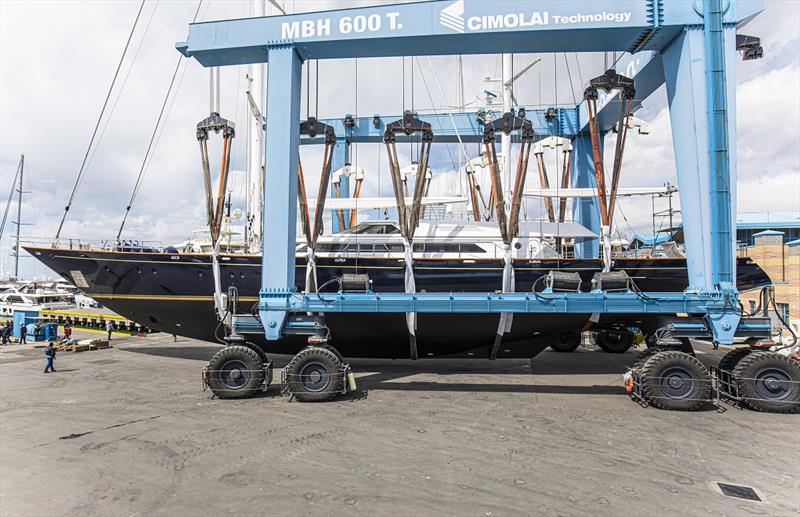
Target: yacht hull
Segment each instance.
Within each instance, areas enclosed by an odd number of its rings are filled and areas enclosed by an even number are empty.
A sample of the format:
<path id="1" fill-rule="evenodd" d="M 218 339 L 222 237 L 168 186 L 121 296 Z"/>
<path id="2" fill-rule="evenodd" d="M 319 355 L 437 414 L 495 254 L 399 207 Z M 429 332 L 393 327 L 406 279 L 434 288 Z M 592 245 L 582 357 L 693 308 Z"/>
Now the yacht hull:
<path id="1" fill-rule="evenodd" d="M 119 314 L 151 329 L 206 341 L 218 341 L 222 336 L 213 308 L 213 281 L 210 256 L 206 255 L 70 250 L 28 247 L 27 251 L 68 281 L 77 283 L 76 272 L 87 282 L 81 288 L 90 296 Z M 493 314 L 418 314 L 417 340 L 420 357 L 486 357 L 497 330 L 498 316 Z M 328 313 L 326 317 L 335 347 L 346 357 L 409 357 L 409 346 L 404 314 L 342 314 Z M 435 292 L 492 292 L 501 286 L 503 264 L 501 259 L 464 260 L 460 259 L 415 259 L 416 290 Z M 517 314 L 510 334 L 505 334 L 499 357 L 532 357 L 550 344 L 556 335 L 579 329 L 587 323 L 590 314 Z M 345 273 L 368 273 L 373 283 L 376 292 L 403 291 L 404 265 L 398 259 L 321 257 L 317 259 L 319 284 Z M 626 270 L 641 290 L 653 292 L 681 291 L 687 287 L 686 263 L 684 259 L 620 259 L 615 262 L 615 269 Z M 224 255 L 221 264 L 223 289 L 233 285 L 239 290 L 241 312 L 251 312 L 258 299 L 261 275 L 261 257 L 253 255 Z M 550 270 L 575 271 L 581 275 L 586 291 L 593 274 L 602 269 L 602 261 L 594 259 L 519 259 L 514 261 L 517 292 L 530 292 L 535 281 Z M 739 259 L 737 276 L 740 290 L 753 289 L 770 283 L 768 276 L 749 259 Z M 256 341 L 267 353 L 294 354 L 307 344 L 302 337 L 288 337 L 275 342 Z M 305 264 L 299 256 L 295 275 L 299 284 L 305 277 Z M 630 315 L 630 321 L 641 321 L 641 315 Z"/>

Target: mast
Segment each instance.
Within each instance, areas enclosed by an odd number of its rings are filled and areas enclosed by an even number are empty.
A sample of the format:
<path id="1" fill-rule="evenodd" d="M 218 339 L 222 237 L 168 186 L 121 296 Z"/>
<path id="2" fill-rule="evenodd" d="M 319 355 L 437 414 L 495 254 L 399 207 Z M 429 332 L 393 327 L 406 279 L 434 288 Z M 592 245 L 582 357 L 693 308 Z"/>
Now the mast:
<path id="1" fill-rule="evenodd" d="M 19 279 L 19 266 L 20 244 L 21 215 L 21 210 L 23 187 L 24 163 L 24 154 L 22 154 L 20 161 L 20 173 L 17 191 L 18 194 L 16 230 L 15 259 L 15 278 Z"/>
<path id="2" fill-rule="evenodd" d="M 504 114 L 510 111 L 512 107 L 513 54 L 505 53 L 502 56 L 502 70 L 501 74 L 502 90 L 502 113 Z M 510 162 L 511 138 L 510 134 L 503 132 L 501 136 L 502 168 L 502 174 L 504 185 L 509 189 L 512 182 Z M 504 202 L 507 196 L 506 192 L 498 193 L 498 200 Z"/>
<path id="3" fill-rule="evenodd" d="M 249 251 L 254 252 L 261 249 L 261 215 L 263 207 L 263 179 L 264 175 L 263 164 L 263 123 L 264 87 L 265 65 L 261 63 L 250 65 L 247 84 L 248 89 L 246 93 L 251 107 L 252 116 L 248 118 L 248 150 L 247 173 L 248 182 L 247 195 L 246 231 Z M 253 0 L 253 14 L 256 18 L 265 15 L 265 0 Z"/>
<path id="4" fill-rule="evenodd" d="M 462 55 L 459 55 L 457 63 L 458 65 L 458 97 L 457 101 L 458 107 L 459 112 L 464 112 L 465 107 L 464 92 L 463 62 Z"/>

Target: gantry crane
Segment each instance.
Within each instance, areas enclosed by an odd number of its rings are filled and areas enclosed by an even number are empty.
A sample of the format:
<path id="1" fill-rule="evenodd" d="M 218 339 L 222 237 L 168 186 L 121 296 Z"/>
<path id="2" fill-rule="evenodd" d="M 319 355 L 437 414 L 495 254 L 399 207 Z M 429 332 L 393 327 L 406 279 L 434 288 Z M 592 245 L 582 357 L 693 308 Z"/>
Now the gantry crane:
<path id="1" fill-rule="evenodd" d="M 319 400 L 344 389 L 345 362 L 332 346 L 324 324 L 324 313 L 495 313 L 502 316 L 523 313 L 591 313 L 595 315 L 661 315 L 670 323 L 666 328 L 672 337 L 703 337 L 725 346 L 742 336 L 753 339 L 770 335 L 767 321 L 743 317 L 735 284 L 735 122 L 735 80 L 731 73 L 737 50 L 736 27 L 759 13 L 759 2 L 711 0 L 698 3 L 662 0 L 548 2 L 543 0 L 499 0 L 488 2 L 447 0 L 190 24 L 188 40 L 176 47 L 206 67 L 268 62 L 266 167 L 262 282 L 257 314 L 234 314 L 230 334 L 240 340 L 248 334 L 263 333 L 269 342 L 291 334 L 308 334 L 309 346 L 294 357 L 287 374 L 300 376 L 311 365 L 318 365 L 304 379 L 289 379 L 288 386 L 301 398 Z M 623 132 L 633 107 L 664 83 L 667 89 L 686 245 L 689 287 L 685 292 L 641 293 L 619 272 L 598 273 L 589 292 L 575 289 L 574 279 L 552 272 L 543 292 L 513 292 L 505 281 L 502 292 L 461 293 L 415 292 L 412 277 L 404 293 L 373 292 L 366 278 L 342 278 L 338 293 L 297 292 L 294 286 L 300 116 L 301 65 L 306 59 L 539 52 L 627 51 L 608 73 L 589 87 L 585 102 L 572 109 L 502 114 L 510 129 L 532 133 L 525 146 L 541 135 L 572 138 L 572 186 L 598 188 L 600 194 L 589 204 L 575 206 L 577 220 L 594 231 L 609 224 L 619 176 L 619 162 L 615 160 L 609 200 L 603 187 L 601 129 L 617 125 Z M 653 405 L 671 409 L 695 409 L 708 394 L 712 380 L 709 371 L 688 352 L 653 347 L 635 366 L 635 389 Z M 741 378 L 758 377 L 756 368 L 777 370 L 788 379 L 797 378 L 797 366 L 775 353 L 753 348 L 726 357 L 723 364 Z M 778 408 L 789 384 L 772 378 L 755 380 L 767 390 L 754 391 L 748 403 L 759 409 Z M 410 219 L 401 217 L 407 240 L 412 240 L 419 205 L 416 191 Z M 425 122 L 410 115 L 391 127 L 425 132 Z M 371 129 L 366 122 L 362 130 L 384 140 L 395 131 L 380 122 Z M 597 256 L 597 244 L 579 243 L 577 254 Z M 397 180 L 394 176 L 399 212 L 406 212 Z M 493 173 L 495 197 L 502 195 L 497 175 Z M 416 354 L 410 318 L 411 356 Z M 494 203 L 501 221 L 502 203 Z M 507 241 L 514 233 L 504 224 Z M 336 381 L 320 384 L 325 375 Z M 603 208 L 597 221 L 597 202 Z"/>

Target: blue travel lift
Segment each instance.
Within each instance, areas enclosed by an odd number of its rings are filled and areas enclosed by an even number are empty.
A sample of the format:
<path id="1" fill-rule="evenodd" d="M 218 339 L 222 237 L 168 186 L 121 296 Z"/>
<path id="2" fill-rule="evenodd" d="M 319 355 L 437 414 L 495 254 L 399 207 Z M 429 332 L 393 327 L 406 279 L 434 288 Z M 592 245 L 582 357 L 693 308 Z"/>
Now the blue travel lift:
<path id="1" fill-rule="evenodd" d="M 190 24 L 187 42 L 177 43 L 178 51 L 208 67 L 268 62 L 262 281 L 257 314 L 228 314 L 229 346 L 220 352 L 226 361 L 242 361 L 242 354 L 260 355 L 258 366 L 269 363 L 261 350 L 247 344 L 246 336 L 263 333 L 269 341 L 296 334 L 309 335 L 309 347 L 296 354 L 286 369 L 285 385 L 299 400 L 326 400 L 347 389 L 348 366 L 328 341 L 324 312 L 406 313 L 412 359 L 416 357 L 415 313 L 498 313 L 501 322 L 497 339 L 514 313 L 662 314 L 670 322 L 663 333 L 673 338 L 705 338 L 717 345 L 731 345 L 738 336 L 754 341 L 771 336 L 767 319 L 744 318 L 735 283 L 735 147 L 735 60 L 739 49 L 746 59 L 761 57 L 757 38 L 737 36 L 736 28 L 761 12 L 761 0 L 707 0 L 703 2 L 660 0 L 619 0 L 559 2 L 540 0 L 455 1 L 447 0 Z M 448 293 L 414 292 L 412 233 L 419 218 L 420 188 L 409 210 L 402 201 L 396 176 L 396 154 L 391 165 L 406 253 L 406 293 L 376 293 L 363 275 L 344 275 L 338 293 L 318 297 L 313 279 L 314 256 L 311 245 L 305 293 L 295 290 L 295 269 L 299 144 L 326 142 L 326 159 L 317 211 L 320 215 L 330 170 L 346 162 L 348 141 L 384 141 L 391 159 L 395 138 L 421 133 L 427 158 L 433 129 L 441 128 L 436 141 L 452 141 L 456 136 L 482 142 L 491 158 L 495 131 L 518 132 L 525 144 L 550 135 L 572 139 L 573 186 L 598 188 L 598 198 L 575 201 L 576 221 L 607 237 L 625 138 L 618 138 L 612 175 L 610 206 L 606 206 L 601 135 L 624 121 L 638 103 L 666 83 L 685 236 L 689 286 L 684 292 L 638 293 L 620 272 L 598 273 L 592 292 L 565 291 L 575 281 L 553 271 L 543 293 L 516 293 L 505 275 L 514 271 L 507 259 L 502 293 Z M 386 125 L 380 116 L 325 121 L 300 123 L 301 64 L 306 60 L 394 56 L 597 51 L 626 51 L 606 74 L 592 81 L 578 107 L 506 113 L 490 128 L 476 114 L 416 118 L 411 112 Z M 658 343 L 640 355 L 630 373 L 630 391 L 657 408 L 697 410 L 709 397 L 712 389 L 763 411 L 792 411 L 800 400 L 800 372 L 797 362 L 765 348 L 734 349 L 724 357 L 715 377 L 688 350 L 680 351 Z M 507 222 L 500 202 L 494 206 L 507 245 L 516 233 L 513 198 L 511 217 Z M 229 398 L 251 394 L 252 383 L 240 391 L 235 381 L 214 391 Z M 599 257 L 598 243 L 590 241 L 577 245 L 578 257 Z M 248 380 L 246 369 L 226 369 L 226 375 Z M 318 235 L 301 214 L 309 244 Z M 502 191 L 495 163 L 492 177 L 495 190 Z M 518 163 L 517 182 L 524 181 L 525 169 Z"/>

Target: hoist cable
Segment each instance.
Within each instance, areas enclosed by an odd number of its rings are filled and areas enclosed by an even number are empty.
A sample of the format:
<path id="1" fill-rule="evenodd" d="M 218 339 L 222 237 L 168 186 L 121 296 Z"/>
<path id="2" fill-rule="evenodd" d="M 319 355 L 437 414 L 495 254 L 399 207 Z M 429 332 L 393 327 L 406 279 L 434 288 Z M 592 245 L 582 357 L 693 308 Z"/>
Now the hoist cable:
<path id="1" fill-rule="evenodd" d="M 82 177 L 85 172 L 85 166 L 104 114 L 124 60 L 144 6 L 146 0 L 142 0 L 138 10 L 116 69 L 96 123 L 75 182 L 56 233 L 55 237 L 56 241 L 60 236 L 66 217 L 73 202 L 79 184 Z"/>
<path id="2" fill-rule="evenodd" d="M 118 243 L 129 213 L 134 201 L 140 190 L 142 184 L 147 162 L 149 158 L 155 140 L 170 96 L 183 59 L 183 55 L 179 56 L 171 78 L 167 92 L 165 96 L 158 115 L 155 126 L 151 135 L 137 178 L 116 237 Z M 196 21 L 198 14 L 204 0 L 199 0 L 192 22 Z"/>
<path id="3" fill-rule="evenodd" d="M 310 95 L 311 91 L 310 87 L 311 67 L 311 61 L 307 61 L 306 71 L 306 118 L 309 118 L 311 116 L 310 107 Z"/>

